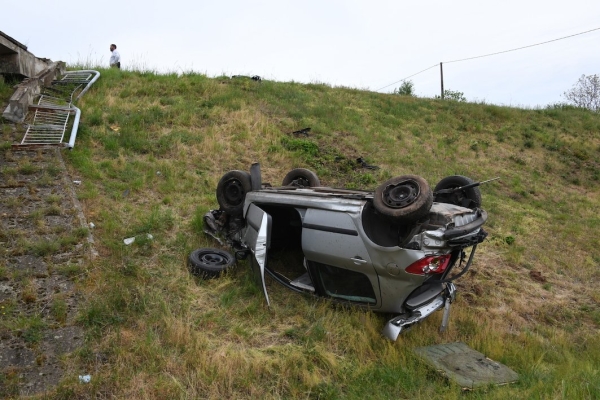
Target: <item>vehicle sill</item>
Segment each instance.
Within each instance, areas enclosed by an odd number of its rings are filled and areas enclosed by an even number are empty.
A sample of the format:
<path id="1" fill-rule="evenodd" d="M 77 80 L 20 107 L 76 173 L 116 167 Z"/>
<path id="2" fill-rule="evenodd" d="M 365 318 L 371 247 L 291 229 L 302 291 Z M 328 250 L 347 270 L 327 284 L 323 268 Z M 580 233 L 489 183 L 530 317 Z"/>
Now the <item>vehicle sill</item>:
<path id="1" fill-rule="evenodd" d="M 318 225 L 307 223 L 303 223 L 302 226 L 304 228 L 322 231 L 341 234 L 346 235 L 354 236 L 358 236 L 358 232 L 354 230 L 334 227 Z"/>

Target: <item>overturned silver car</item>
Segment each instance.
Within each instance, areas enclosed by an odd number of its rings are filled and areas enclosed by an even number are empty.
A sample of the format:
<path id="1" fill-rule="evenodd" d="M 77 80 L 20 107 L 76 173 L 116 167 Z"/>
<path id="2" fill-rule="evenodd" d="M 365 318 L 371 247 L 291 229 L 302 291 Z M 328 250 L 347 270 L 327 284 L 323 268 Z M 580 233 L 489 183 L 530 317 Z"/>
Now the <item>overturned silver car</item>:
<path id="1" fill-rule="evenodd" d="M 447 325 L 450 307 L 457 291 L 452 281 L 465 273 L 472 263 L 476 247 L 488 236 L 482 228 L 488 215 L 481 207 L 479 184 L 464 176 L 450 176 L 441 180 L 432 191 L 424 179 L 415 175 L 404 175 L 386 181 L 373 192 L 322 187 L 317 176 L 307 169 L 296 169 L 287 174 L 281 186 L 273 187 L 261 182 L 259 165 L 254 163 L 250 172 L 230 171 L 221 178 L 217 190 L 217 196 L 221 209 L 207 214 L 205 220 L 208 231 L 214 234 L 221 232 L 233 246 L 238 259 L 251 254 L 252 269 L 268 303 L 269 299 L 265 282 L 265 274 L 291 290 L 368 308 L 374 311 L 396 315 L 384 327 L 383 334 L 394 341 L 402 331 L 438 310 L 444 309 L 442 329 Z M 198 249 L 189 256 L 191 270 L 206 275 L 216 275 L 235 261 L 227 252 L 215 249 Z"/>

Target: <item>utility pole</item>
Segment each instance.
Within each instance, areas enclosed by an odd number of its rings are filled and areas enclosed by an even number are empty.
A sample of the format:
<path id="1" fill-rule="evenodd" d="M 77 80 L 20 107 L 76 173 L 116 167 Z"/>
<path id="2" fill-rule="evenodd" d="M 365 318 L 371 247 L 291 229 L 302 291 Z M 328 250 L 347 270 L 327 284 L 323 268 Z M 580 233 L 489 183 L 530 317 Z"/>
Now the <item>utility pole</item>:
<path id="1" fill-rule="evenodd" d="M 440 67 L 441 85 L 441 99 L 444 99 L 444 86 L 443 73 L 443 69 L 442 62 L 440 62 Z"/>

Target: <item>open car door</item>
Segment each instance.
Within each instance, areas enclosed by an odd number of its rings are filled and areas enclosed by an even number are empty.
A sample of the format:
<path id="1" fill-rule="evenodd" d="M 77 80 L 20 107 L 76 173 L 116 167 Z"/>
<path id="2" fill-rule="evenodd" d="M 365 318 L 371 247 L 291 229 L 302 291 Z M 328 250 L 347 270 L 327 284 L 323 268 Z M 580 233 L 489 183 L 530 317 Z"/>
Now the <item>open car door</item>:
<path id="1" fill-rule="evenodd" d="M 244 237 L 244 241 L 249 247 L 253 255 L 251 262 L 252 269 L 255 280 L 262 288 L 268 305 L 270 305 L 265 283 L 265 271 L 267 260 L 267 251 L 270 247 L 272 220 L 271 216 L 254 204 L 250 204 L 246 216 L 247 228 Z"/>

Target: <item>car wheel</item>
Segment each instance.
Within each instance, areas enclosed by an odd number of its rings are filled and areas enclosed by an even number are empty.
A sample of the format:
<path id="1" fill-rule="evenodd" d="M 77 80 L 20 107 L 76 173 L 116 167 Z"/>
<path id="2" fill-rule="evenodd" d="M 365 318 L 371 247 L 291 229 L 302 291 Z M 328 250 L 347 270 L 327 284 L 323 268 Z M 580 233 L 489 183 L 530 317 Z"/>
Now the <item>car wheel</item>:
<path id="1" fill-rule="evenodd" d="M 432 206 L 433 196 L 430 187 L 424 178 L 414 175 L 404 175 L 390 179 L 382 184 L 376 189 L 373 201 L 376 210 L 382 214 L 399 219 L 410 221 L 417 220 L 427 214 Z"/>
<path id="2" fill-rule="evenodd" d="M 200 248 L 190 253 L 188 260 L 188 266 L 192 274 L 205 278 L 211 278 L 216 277 L 229 267 L 235 263 L 235 258 L 229 252 L 212 248 Z"/>
<path id="3" fill-rule="evenodd" d="M 231 215 L 241 215 L 243 211 L 244 200 L 247 193 L 251 191 L 251 178 L 249 173 L 243 171 L 235 170 L 226 173 L 220 180 L 217 187 L 217 200 L 222 210 Z"/>
<path id="4" fill-rule="evenodd" d="M 474 183 L 472 179 L 468 177 L 459 175 L 454 175 L 443 178 L 434 188 L 434 201 L 458 205 L 469 208 L 480 208 L 482 203 L 481 194 L 479 187 L 474 187 L 450 193 L 436 193 L 439 191 L 446 189 L 454 189 Z"/>
<path id="5" fill-rule="evenodd" d="M 309 187 L 316 187 L 321 186 L 320 180 L 315 173 L 309 170 L 301 168 L 296 168 L 289 172 L 283 179 L 282 186 L 286 186 Z"/>

